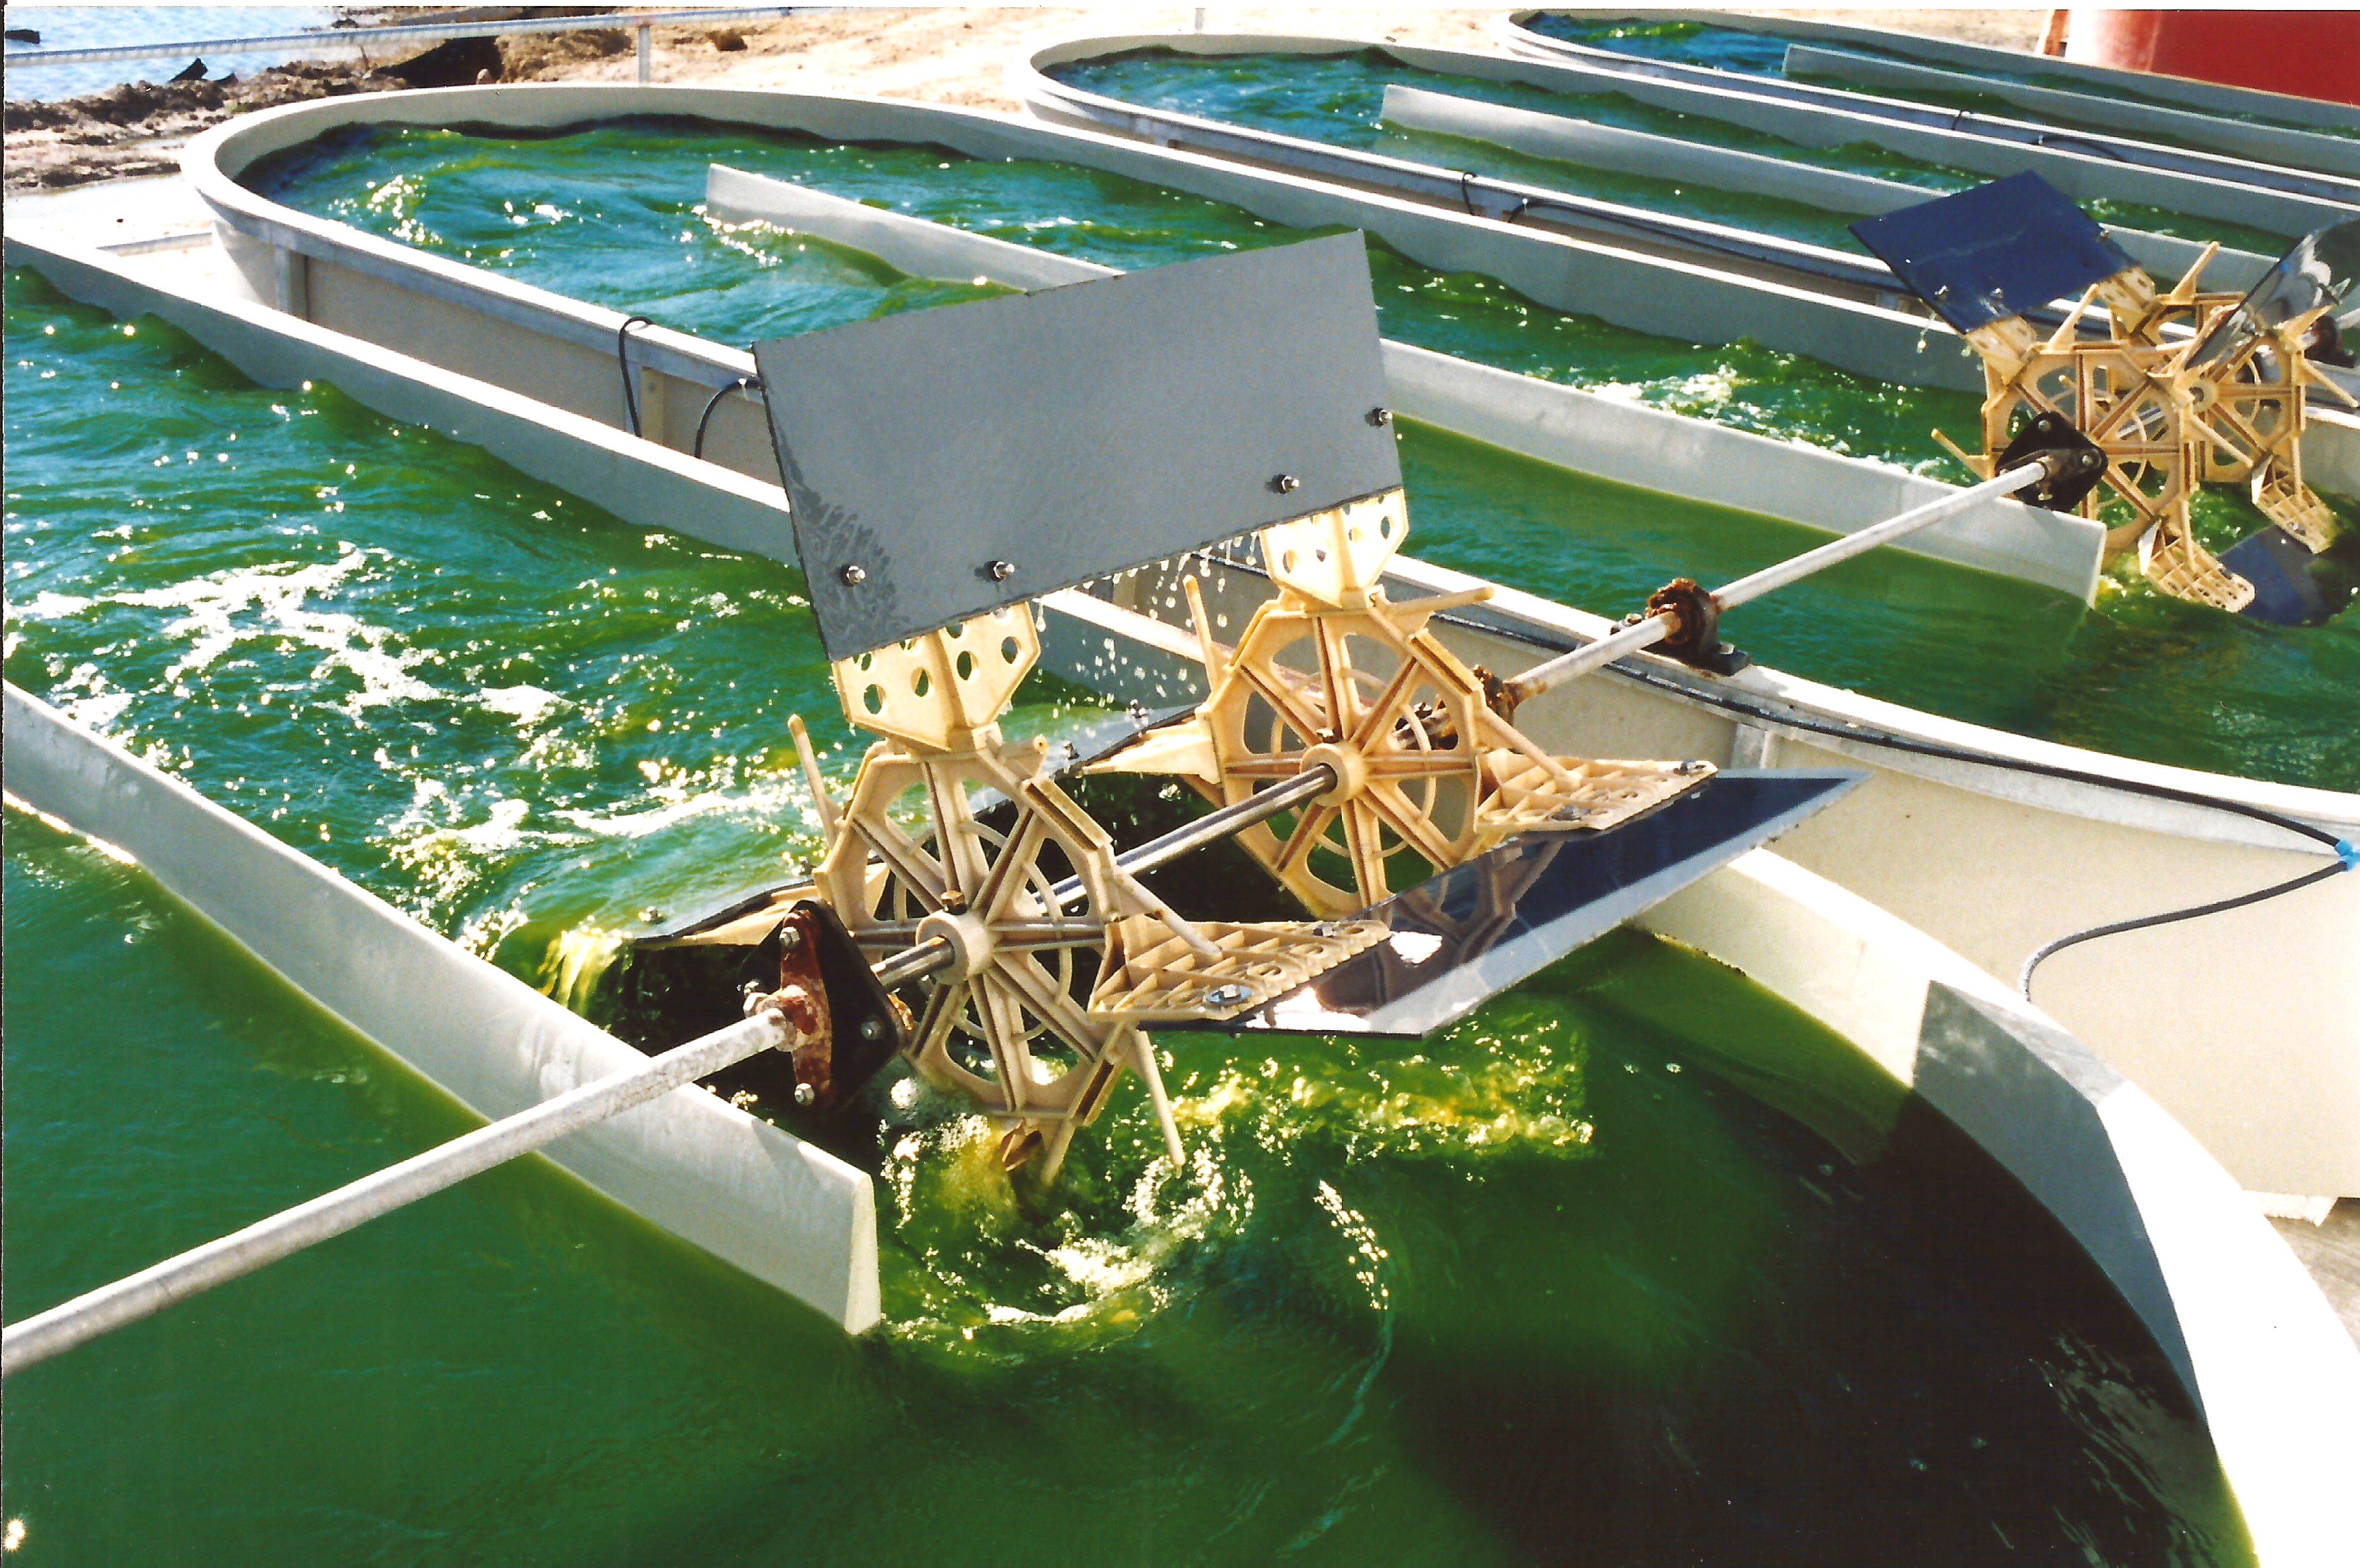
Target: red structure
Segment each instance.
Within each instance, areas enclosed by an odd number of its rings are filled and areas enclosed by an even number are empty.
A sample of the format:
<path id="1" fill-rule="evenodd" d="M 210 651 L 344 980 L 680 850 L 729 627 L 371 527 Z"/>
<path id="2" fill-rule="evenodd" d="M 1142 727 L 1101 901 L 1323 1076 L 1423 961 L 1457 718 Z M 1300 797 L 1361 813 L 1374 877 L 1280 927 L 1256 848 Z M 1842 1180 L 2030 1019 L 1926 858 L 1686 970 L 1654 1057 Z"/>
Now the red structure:
<path id="1" fill-rule="evenodd" d="M 2071 10 L 2065 58 L 2071 61 L 2165 74 L 2360 105 L 2360 11 L 2119 10 L 2076 7 Z"/>

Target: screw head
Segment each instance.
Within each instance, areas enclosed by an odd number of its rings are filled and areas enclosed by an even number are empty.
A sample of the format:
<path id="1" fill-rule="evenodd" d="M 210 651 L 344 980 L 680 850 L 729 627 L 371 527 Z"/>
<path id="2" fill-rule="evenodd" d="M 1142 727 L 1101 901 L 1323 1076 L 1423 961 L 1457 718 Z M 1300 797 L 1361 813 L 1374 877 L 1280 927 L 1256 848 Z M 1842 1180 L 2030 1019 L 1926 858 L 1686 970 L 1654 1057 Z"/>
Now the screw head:
<path id="1" fill-rule="evenodd" d="M 1373 427 L 1382 427 L 1389 423 L 1392 418 L 1392 412 L 1389 408 L 1379 406 L 1370 409 L 1366 416 L 1367 422 Z"/>
<path id="2" fill-rule="evenodd" d="M 814 1087 L 811 1084 L 799 1083 L 793 1092 L 793 1101 L 800 1106 L 807 1107 L 815 1103 L 816 1094 Z"/>
<path id="3" fill-rule="evenodd" d="M 862 1021 L 858 1031 L 862 1040 L 873 1042 L 881 1038 L 884 1031 L 880 1020 L 872 1017 Z"/>
<path id="4" fill-rule="evenodd" d="M 1225 1007 L 1238 1006 L 1251 999 L 1253 992 L 1248 985 L 1235 982 L 1225 982 L 1207 988 L 1205 994 L 1206 1001 L 1212 1006 Z"/>
<path id="5" fill-rule="evenodd" d="M 652 924 L 663 919 L 663 911 L 659 908 L 650 907 L 642 909 L 639 912 L 639 918 L 642 922 Z"/>
<path id="6" fill-rule="evenodd" d="M 793 952 L 799 950 L 803 941 L 803 933 L 798 928 L 790 925 L 781 928 L 781 943 L 782 952 Z"/>
<path id="7" fill-rule="evenodd" d="M 1273 477 L 1270 483 L 1270 487 L 1273 492 L 1284 495 L 1292 493 L 1300 488 L 1300 481 L 1296 476 L 1287 474 L 1282 474 Z"/>
<path id="8" fill-rule="evenodd" d="M 1013 562 L 1004 560 L 994 559 L 987 563 L 986 571 L 994 582 L 1004 582 L 1015 575 L 1016 568 Z"/>
<path id="9" fill-rule="evenodd" d="M 846 586 L 858 586 L 866 581 L 867 573 L 865 569 L 856 563 L 848 563 L 842 568 L 839 573 L 840 580 Z"/>

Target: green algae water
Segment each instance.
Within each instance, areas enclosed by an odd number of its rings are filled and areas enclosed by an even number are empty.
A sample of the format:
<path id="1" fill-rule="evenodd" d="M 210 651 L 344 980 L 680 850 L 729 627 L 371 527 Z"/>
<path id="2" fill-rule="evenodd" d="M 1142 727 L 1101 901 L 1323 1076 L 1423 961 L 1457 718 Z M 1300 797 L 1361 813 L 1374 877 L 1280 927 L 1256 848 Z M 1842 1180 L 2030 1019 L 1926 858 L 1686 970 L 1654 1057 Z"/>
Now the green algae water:
<path id="1" fill-rule="evenodd" d="M 1533 16 L 1524 25 L 1540 36 L 1642 58 L 1772 77 L 1784 76 L 1786 50 L 1796 39 L 1699 22 L 1639 17 L 1608 17 L 1543 12 Z M 2081 124 L 2119 136 L 2125 133 L 2063 114 L 2038 114 L 1999 95 L 1971 90 L 1977 78 L 2184 111 L 2185 104 L 2151 98 L 2125 85 L 2085 78 L 2068 82 L 2048 73 L 1998 69 L 1982 61 L 1972 67 L 1949 65 L 1868 40 L 1830 39 L 1819 47 L 1951 71 L 1961 80 L 1958 90 L 1937 90 L 1887 83 L 1863 88 L 1841 81 L 1830 83 L 1849 90 L 1940 105 L 1974 108 L 2021 120 L 2050 119 L 2059 124 Z M 2220 117 L 2345 138 L 2360 135 L 2350 126 L 2281 120 L 2261 113 L 2213 109 L 2203 112 Z M 2177 139 L 2150 131 L 2135 133 L 2136 140 L 2169 143 Z"/>
<path id="2" fill-rule="evenodd" d="M 1193 1166 L 1169 1172 L 1141 1095 L 1121 1095 L 1049 1199 L 1020 1207 L 994 1176 L 980 1120 L 897 1083 L 874 1096 L 886 1328 L 860 1343 L 533 1161 L 507 1169 L 10 1380 L 6 1505 L 27 1564 L 410 1563 L 1809 1563 L 1910 1558 L 2242 1564 L 2251 1553 L 2198 1421 L 2151 1342 L 2055 1224 L 1949 1126 L 1817 1028 L 1721 967 L 1636 933 L 1618 933 L 1419 1045 L 1164 1036 Z M 569 942 L 642 908 L 768 882 L 816 836 L 781 744 L 787 712 L 813 716 L 839 781 L 851 764 L 794 571 L 625 526 L 452 442 L 373 417 L 327 388 L 260 389 L 158 323 L 116 324 L 12 273 L 6 298 L 6 675 L 520 975 L 544 979 Z M 283 987 L 136 870 L 11 811 L 5 840 L 9 1311 L 18 1317 L 463 1131 L 465 1114 Z M 858 314 L 839 276 L 796 274 L 782 245 L 779 275 L 814 313 Z M 1735 1087 L 1785 1077 L 1820 1091 L 1807 1125 Z M 1050 694 L 1017 727 L 1064 729 L 1090 710 Z"/>
<path id="3" fill-rule="evenodd" d="M 1815 148 L 1710 118 L 1646 104 L 1612 93 L 1567 93 L 1533 85 L 1421 70 L 1378 49 L 1326 55 L 1196 55 L 1151 49 L 1059 64 L 1047 73 L 1062 83 L 1130 103 L 1590 195 L 1648 209 L 1696 216 L 1863 254 L 1842 218 L 1802 203 L 1712 191 L 1526 155 L 1491 144 L 1387 125 L 1381 119 L 1384 88 L 1394 83 L 1924 187 L 1929 198 L 1979 184 L 1989 177 L 1857 143 Z M 2288 237 L 2113 198 L 2081 203 L 2101 222 L 2223 244 L 2274 256 L 2285 249 Z"/>
<path id="4" fill-rule="evenodd" d="M 413 129 L 342 134 L 281 156 L 248 177 L 273 200 L 547 288 L 734 343 L 830 322 L 881 296 L 884 309 L 937 301 L 945 292 L 770 225 L 718 223 L 700 211 L 706 166 L 719 161 L 1001 238 L 1127 268 L 1299 238 L 1227 206 L 1066 165 L 975 160 L 927 147 L 837 146 L 707 124 L 630 120 L 534 138 Z M 2291 783 L 2360 789 L 2360 614 L 2313 628 L 2276 628 L 2161 597 L 2139 583 L 2112 589 L 2094 612 L 2051 592 L 1893 552 L 1850 562 L 1732 615 L 1729 629 L 1763 664 L 1945 715 L 2121 755 Z M 1700 349 L 1544 310 L 1489 279 L 1426 270 L 1370 242 L 1382 330 L 1403 342 L 1852 454 L 1932 468 L 1911 455 L 1931 425 L 1973 429 L 1973 398 L 1869 382 L 1749 345 Z M 1593 610 L 1622 612 L 1674 574 L 1723 582 L 1821 541 L 1808 529 L 1583 477 L 1408 424 L 1402 447 L 1412 506 L 1414 554 Z M 2241 501 L 2202 520 L 2219 549 L 2255 521 Z"/>

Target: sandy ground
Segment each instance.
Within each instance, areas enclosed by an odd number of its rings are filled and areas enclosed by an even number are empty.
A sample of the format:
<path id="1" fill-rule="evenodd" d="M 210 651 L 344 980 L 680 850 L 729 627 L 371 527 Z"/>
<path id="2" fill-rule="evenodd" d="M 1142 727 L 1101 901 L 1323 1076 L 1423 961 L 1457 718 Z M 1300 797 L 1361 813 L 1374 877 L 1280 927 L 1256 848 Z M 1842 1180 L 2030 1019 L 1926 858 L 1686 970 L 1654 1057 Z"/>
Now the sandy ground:
<path id="1" fill-rule="evenodd" d="M 1174 5 L 1050 9 L 976 6 L 810 14 L 740 27 L 657 28 L 659 81 L 858 92 L 1011 111 L 1020 107 L 1002 82 L 1006 66 L 1027 41 L 1082 31 L 1136 32 L 1186 30 L 1196 8 Z M 238 81 L 134 85 L 58 103 L 6 104 L 5 186 L 10 191 L 68 187 L 115 177 L 170 171 L 186 139 L 228 115 L 300 99 L 473 81 L 633 80 L 636 67 L 628 36 L 541 35 L 480 42 L 439 61 L 442 80 L 421 82 L 358 62 L 308 64 L 258 72 Z M 1212 29 L 1362 35 L 1429 45 L 1485 48 L 1495 10 L 1405 5 L 1214 5 L 1204 8 Z M 1819 11 L 1809 15 L 2026 49 L 2036 48 L 2045 11 Z"/>

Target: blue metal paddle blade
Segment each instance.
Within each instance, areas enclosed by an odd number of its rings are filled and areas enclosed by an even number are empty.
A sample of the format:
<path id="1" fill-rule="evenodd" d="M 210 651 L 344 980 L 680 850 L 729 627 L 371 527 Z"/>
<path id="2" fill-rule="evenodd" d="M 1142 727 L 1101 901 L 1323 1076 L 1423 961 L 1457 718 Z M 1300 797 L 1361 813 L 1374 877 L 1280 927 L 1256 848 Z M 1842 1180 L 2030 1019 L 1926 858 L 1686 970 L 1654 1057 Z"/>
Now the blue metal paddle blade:
<path id="1" fill-rule="evenodd" d="M 1867 776 L 1853 770 L 1725 771 L 1646 815 L 1604 832 L 1527 834 L 1377 906 L 1369 915 L 1391 927 L 1390 938 L 1285 996 L 1221 1027 L 1238 1031 L 1421 1037 L 1455 1021 L 1498 994 L 1830 805 Z"/>
<path id="2" fill-rule="evenodd" d="M 2338 572 L 2334 561 L 2316 554 L 2280 529 L 2271 526 L 2250 536 L 2220 556 L 2221 565 L 2254 584 L 2256 595 L 2239 613 L 2270 624 L 2291 626 L 2319 625 L 2331 618 L 2353 600 L 2356 586 L 2348 572 Z"/>
<path id="3" fill-rule="evenodd" d="M 2036 174 L 2026 172 L 1851 224 L 1852 233 L 1943 319 L 1961 332 L 2079 296 L 2087 287 L 2134 265 L 2098 223 Z"/>

